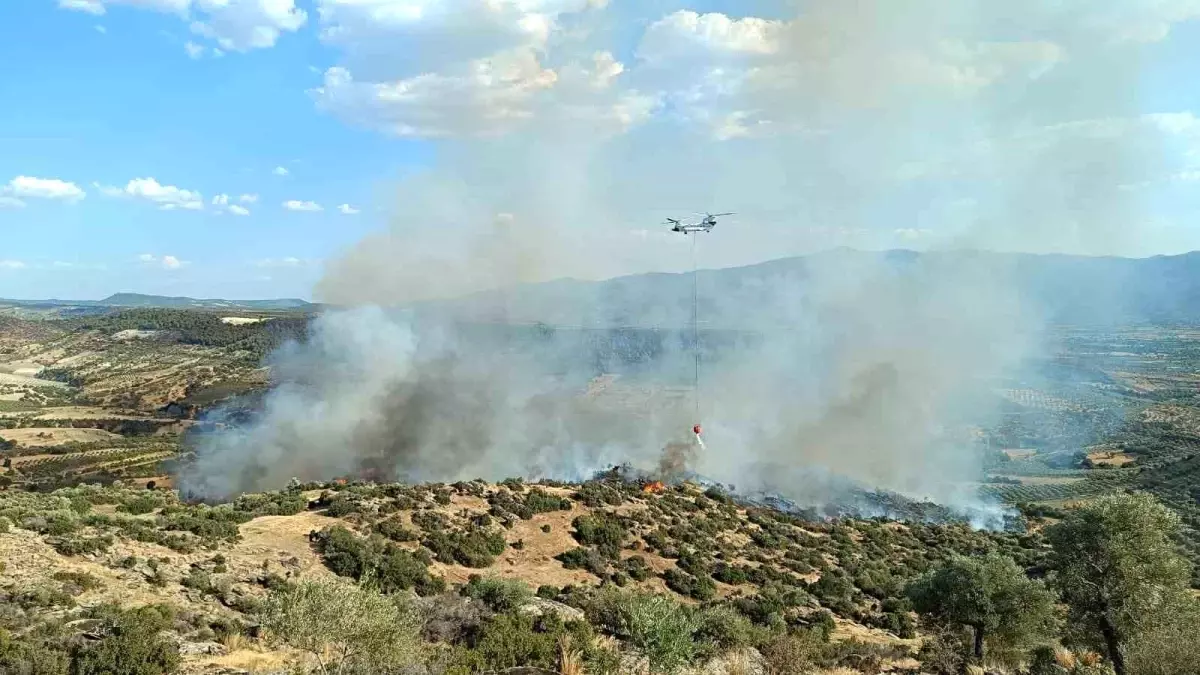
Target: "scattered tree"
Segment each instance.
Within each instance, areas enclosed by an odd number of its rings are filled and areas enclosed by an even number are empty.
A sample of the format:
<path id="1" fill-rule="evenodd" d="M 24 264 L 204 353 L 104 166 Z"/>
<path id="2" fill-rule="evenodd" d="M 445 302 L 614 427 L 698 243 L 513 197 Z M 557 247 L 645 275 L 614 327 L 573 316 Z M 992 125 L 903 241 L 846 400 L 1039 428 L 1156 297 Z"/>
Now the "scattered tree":
<path id="1" fill-rule="evenodd" d="M 983 558 L 957 557 L 910 585 L 907 592 L 918 612 L 939 624 L 967 626 L 973 633 L 972 654 L 976 660 L 983 660 L 986 642 L 1015 646 L 1019 646 L 1050 633 L 1054 625 L 1053 596 L 1041 583 L 1028 578 L 1012 559 L 994 554 Z"/>
<path id="2" fill-rule="evenodd" d="M 400 601 L 381 595 L 373 590 L 338 580 L 302 582 L 285 590 L 271 593 L 261 611 L 262 623 L 276 640 L 313 656 L 321 673 L 391 673 L 417 661 L 419 654 L 419 622 L 414 611 Z"/>
<path id="3" fill-rule="evenodd" d="M 1048 529 L 1047 536 L 1053 547 L 1050 566 L 1054 572 L 1053 583 L 1069 608 L 1069 622 L 1074 640 L 1102 651 L 1108 656 L 1117 675 L 1129 673 L 1127 655 L 1132 643 L 1169 624 L 1195 603 L 1189 596 L 1190 564 L 1178 552 L 1175 542 L 1180 526 L 1179 516 L 1148 494 L 1133 493 L 1103 497 L 1071 513 L 1066 520 Z"/>

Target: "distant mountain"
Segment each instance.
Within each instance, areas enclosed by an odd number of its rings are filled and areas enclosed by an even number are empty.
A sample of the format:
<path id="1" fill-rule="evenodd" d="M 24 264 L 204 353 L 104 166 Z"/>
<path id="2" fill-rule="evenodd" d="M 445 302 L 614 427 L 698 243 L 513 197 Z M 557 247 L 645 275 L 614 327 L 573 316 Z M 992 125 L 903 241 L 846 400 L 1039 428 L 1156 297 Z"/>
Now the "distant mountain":
<path id="1" fill-rule="evenodd" d="M 134 293 L 118 293 L 95 303 L 102 306 L 119 307 L 199 309 L 258 310 L 262 311 L 281 310 L 305 310 L 316 308 L 313 304 L 303 300 L 287 298 L 283 299 L 248 300 L 200 299 L 185 297 L 177 297 L 146 295 Z"/>
<path id="2" fill-rule="evenodd" d="M 707 328 L 756 329 L 755 322 L 772 322 L 777 313 L 803 310 L 817 281 L 829 292 L 830 281 L 840 279 L 859 293 L 869 292 L 872 285 L 885 288 L 908 275 L 922 275 L 942 284 L 955 277 L 944 270 L 984 270 L 994 274 L 995 283 L 1014 290 L 1024 305 L 1049 321 L 1070 324 L 1172 323 L 1200 325 L 1200 252 L 1143 258 L 1018 254 L 971 251 L 918 252 L 905 250 L 874 252 L 839 249 L 807 256 L 778 259 L 747 266 L 698 271 L 699 308 Z M 689 325 L 692 306 L 692 273 L 646 273 L 598 281 L 563 279 L 412 305 L 418 313 L 471 321 L 605 328 L 614 326 L 671 328 Z M 170 308 L 221 311 L 319 311 L 324 306 L 297 299 L 226 300 L 119 293 L 99 301 L 0 301 L 0 310 L 5 306 L 57 316 L 83 315 L 110 311 L 114 308 Z M 793 325 L 783 316 L 782 326 Z"/>
<path id="3" fill-rule="evenodd" d="M 115 308 L 158 308 L 237 311 L 316 311 L 320 306 L 303 300 L 290 298 L 255 300 L 198 299 L 186 297 L 157 296 L 133 293 L 118 293 L 99 301 L 63 300 L 58 299 L 38 300 L 18 300 L 0 299 L 0 308 L 7 307 L 45 316 L 65 316 L 88 315 L 108 312 Z"/>
<path id="4" fill-rule="evenodd" d="M 742 267 L 699 271 L 697 277 L 701 317 L 713 328 L 755 328 L 746 322 L 774 321 L 773 311 L 796 311 L 810 301 L 807 292 L 818 279 L 828 294 L 832 279 L 843 279 L 847 288 L 857 285 L 858 292 L 869 292 L 872 283 L 882 288 L 910 274 L 933 279 L 932 283 L 953 283 L 946 270 L 986 270 L 997 283 L 1013 290 L 1025 306 L 1051 322 L 1073 324 L 1183 323 L 1200 325 L 1200 251 L 1181 255 L 1134 258 L 1020 254 L 967 251 L 921 252 L 902 250 L 871 252 L 840 249 L 808 256 L 780 259 Z M 653 273 L 621 277 L 603 281 L 559 280 L 476 294 L 461 298 L 416 304 L 416 311 L 468 320 L 592 327 L 632 326 L 669 328 L 687 325 L 692 311 L 692 273 L 672 274 Z"/>

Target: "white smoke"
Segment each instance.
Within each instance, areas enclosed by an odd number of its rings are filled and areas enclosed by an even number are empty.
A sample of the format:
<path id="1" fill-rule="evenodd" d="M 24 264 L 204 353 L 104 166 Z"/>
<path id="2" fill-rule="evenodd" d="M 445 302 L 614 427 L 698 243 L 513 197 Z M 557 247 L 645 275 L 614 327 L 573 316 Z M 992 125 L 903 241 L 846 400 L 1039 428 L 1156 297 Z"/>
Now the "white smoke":
<path id="1" fill-rule="evenodd" d="M 1197 245 L 1195 234 L 1153 212 L 1152 197 L 1200 160 L 1200 126 L 1189 113 L 1140 110 L 1135 96 L 1145 52 L 1199 12 L 1178 2 L 964 2 L 841 0 L 753 2 L 759 17 L 690 12 L 678 2 L 477 3 L 461 0 L 459 10 L 386 21 L 345 4 L 328 3 L 323 34 L 347 56 L 312 93 L 323 110 L 384 134 L 438 138 L 438 161 L 399 183 L 390 225 L 331 260 L 316 293 L 321 300 L 355 309 L 331 311 L 317 321 L 312 341 L 275 356 L 277 386 L 256 425 L 209 439 L 201 448 L 193 482 L 221 491 L 277 486 L 293 474 L 320 477 L 370 466 L 407 479 L 498 478 L 513 474 L 574 477 L 622 460 L 652 463 L 664 445 L 701 420 L 708 446 L 694 468 L 715 479 L 818 501 L 829 496 L 794 475 L 813 466 L 868 485 L 969 506 L 980 461 L 967 430 L 993 420 L 995 382 L 1042 353 L 1042 310 L 1017 293 L 1018 279 L 1002 258 L 963 252 L 966 248 L 1099 253 L 1179 250 Z M 730 266 L 846 245 L 879 250 L 901 244 L 928 252 L 914 261 L 836 252 L 814 256 L 802 271 L 783 265 L 698 278 L 705 329 L 752 330 L 757 341 L 704 361 L 697 421 L 690 396 L 613 404 L 579 395 L 584 381 L 603 370 L 577 333 L 557 333 L 534 350 L 512 351 L 431 316 L 604 328 L 634 323 L 679 331 L 690 319 L 690 277 L 620 281 L 594 288 L 563 281 L 531 289 L 519 284 L 691 267 L 688 243 L 657 224 L 688 209 L 738 212 L 699 242 L 701 267 Z M 665 339 L 665 348 L 637 379 L 688 385 L 689 355 L 677 340 Z M 393 308 L 498 289 L 425 313 L 401 315 Z M 379 59 L 390 44 L 419 50 L 411 59 Z"/>

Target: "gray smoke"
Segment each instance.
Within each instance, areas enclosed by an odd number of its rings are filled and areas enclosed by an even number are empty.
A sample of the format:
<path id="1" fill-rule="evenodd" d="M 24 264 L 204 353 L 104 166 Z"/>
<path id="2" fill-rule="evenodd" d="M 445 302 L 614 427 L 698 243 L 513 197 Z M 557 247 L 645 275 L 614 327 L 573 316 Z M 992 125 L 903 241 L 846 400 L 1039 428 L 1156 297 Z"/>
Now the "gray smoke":
<path id="1" fill-rule="evenodd" d="M 565 33 L 526 55 L 542 77 L 476 138 L 442 141 L 436 166 L 402 181 L 390 206 L 391 224 L 330 261 L 317 298 L 340 307 L 317 319 L 311 340 L 272 357 L 276 385 L 258 422 L 204 440 L 187 484 L 213 494 L 281 486 L 289 477 L 320 478 L 363 470 L 407 480 L 545 476 L 575 479 L 624 460 L 652 470 L 665 447 L 702 421 L 707 447 L 695 460 L 694 471 L 747 490 L 772 490 L 808 504 L 837 499 L 845 480 L 975 509 L 980 458 L 973 432 L 995 420 L 997 382 L 1045 353 L 1041 308 L 1018 295 L 1015 273 L 999 259 L 965 249 L 1130 253 L 1135 245 L 1186 247 L 1177 230 L 1144 224 L 1144 187 L 1168 179 L 1192 160 L 1164 150 L 1169 140 L 1200 129 L 1188 115 L 1143 114 L 1128 93 L 1138 85 L 1142 49 L 1192 14 L 1127 0 L 1113 3 L 956 3 L 823 0 L 815 3 L 757 2 L 765 23 L 673 13 L 677 3 L 582 3 L 558 17 Z M 678 273 L 691 267 L 689 243 L 657 224 L 688 209 L 738 212 L 699 242 L 700 267 L 724 267 L 839 247 L 922 249 L 920 258 L 835 251 L 811 256 L 804 267 L 767 265 L 737 274 L 700 274 L 701 319 L 707 332 L 749 331 L 755 339 L 707 353 L 698 392 L 691 390 L 690 276 L 636 278 L 592 286 L 561 279 L 601 279 L 650 269 Z M 597 329 L 634 325 L 663 331 L 660 347 L 601 392 L 588 381 L 615 367 L 585 330 L 491 332 L 463 327 L 479 321 Z M 361 98 L 333 96 L 351 83 L 342 73 L 317 92 L 327 109 L 384 132 L 412 133 L 401 109 L 345 110 Z M 621 69 L 608 67 L 604 87 L 580 85 L 614 57 L 594 53 L 606 39 L 620 43 L 634 27 L 642 33 Z M 460 130 L 474 109 L 464 106 L 447 123 Z"/>

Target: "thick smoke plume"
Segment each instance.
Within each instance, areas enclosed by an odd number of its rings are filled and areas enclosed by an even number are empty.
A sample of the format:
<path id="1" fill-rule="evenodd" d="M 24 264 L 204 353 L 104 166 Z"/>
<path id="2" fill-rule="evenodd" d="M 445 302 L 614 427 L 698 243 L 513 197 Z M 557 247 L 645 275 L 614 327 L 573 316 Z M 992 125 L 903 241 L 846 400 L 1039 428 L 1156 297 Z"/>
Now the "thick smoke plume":
<path id="1" fill-rule="evenodd" d="M 204 439 L 184 484 L 208 495 L 277 487 L 293 476 L 315 479 L 356 472 L 412 481 L 511 476 L 578 478 L 621 461 L 655 469 L 669 443 L 686 441 L 692 423 L 703 422 L 707 446 L 688 468 L 748 491 L 769 490 L 809 504 L 838 499 L 846 480 L 952 504 L 972 506 L 980 459 L 974 431 L 994 421 L 997 383 L 1044 354 L 1042 309 L 1017 291 L 1019 279 L 1004 259 L 966 249 L 1127 253 L 1131 242 L 1179 246 L 1170 227 L 1142 228 L 1145 186 L 1168 179 L 1188 160 L 1165 151 L 1168 139 L 1197 131 L 1191 116 L 1142 113 L 1131 99 L 1144 46 L 1186 16 L 1126 0 L 1098 9 L 1094 3 L 956 3 L 822 0 L 814 3 L 755 2 L 764 20 L 685 12 L 671 3 L 567 3 L 547 13 L 549 38 L 477 58 L 507 77 L 447 82 L 486 88 L 445 118 L 410 120 L 412 100 L 369 99 L 370 91 L 341 70 L 315 93 L 327 109 L 384 132 L 445 136 L 435 166 L 404 179 L 389 206 L 393 223 L 330 261 L 316 295 L 337 307 L 316 320 L 311 340 L 273 355 L 274 388 L 256 422 Z M 692 390 L 691 276 L 684 274 L 617 279 L 598 286 L 554 279 L 597 279 L 644 271 L 685 272 L 691 265 L 690 243 L 657 223 L 693 210 L 737 211 L 698 243 L 700 267 L 724 267 L 832 249 L 805 259 L 698 276 L 703 360 L 699 392 Z M 864 254 L 839 248 L 920 248 L 924 253 Z M 638 45 L 625 55 L 604 50 L 603 42 Z"/>

